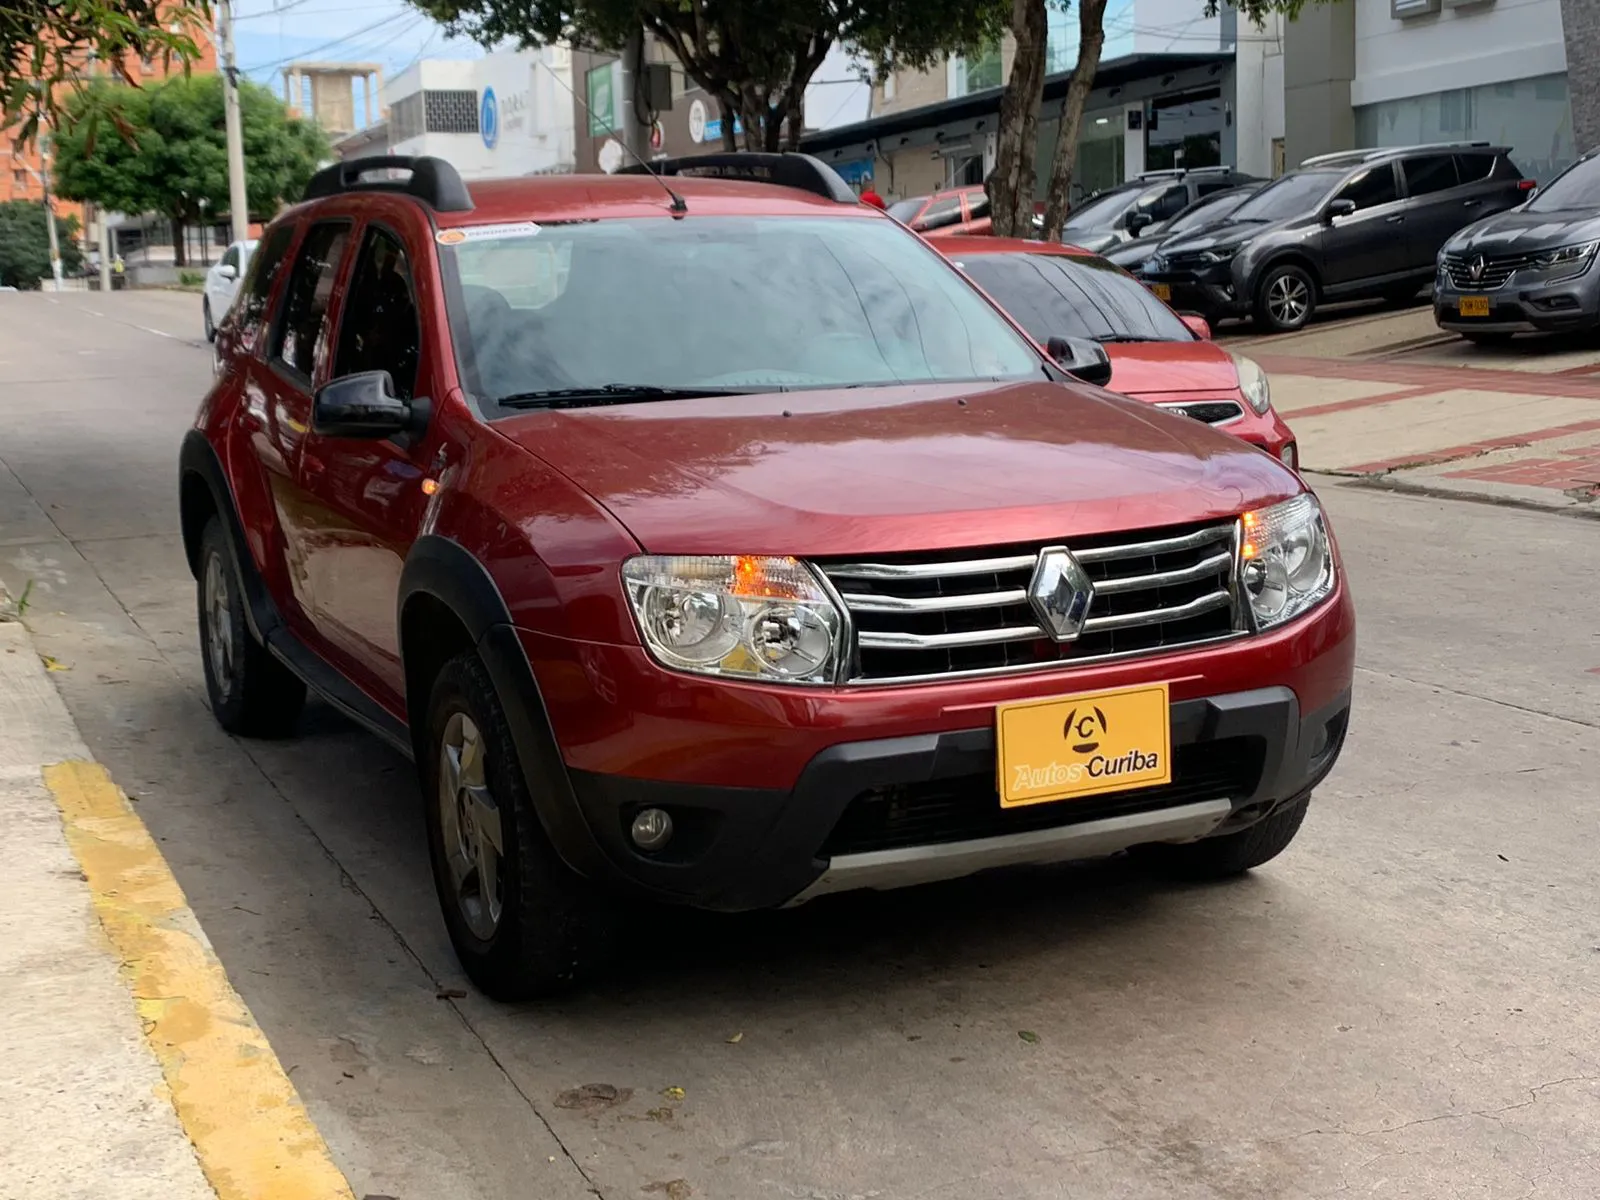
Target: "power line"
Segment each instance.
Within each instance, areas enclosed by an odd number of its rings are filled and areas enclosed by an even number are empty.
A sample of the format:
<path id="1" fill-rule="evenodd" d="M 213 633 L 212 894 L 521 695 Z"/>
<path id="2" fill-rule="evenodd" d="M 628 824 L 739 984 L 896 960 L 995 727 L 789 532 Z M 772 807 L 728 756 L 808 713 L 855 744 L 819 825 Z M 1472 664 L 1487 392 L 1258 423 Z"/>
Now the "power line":
<path id="1" fill-rule="evenodd" d="M 377 30 L 395 21 L 409 19 L 416 15 L 407 10 L 401 10 L 368 25 L 325 43 L 308 49 L 297 51 L 277 60 L 242 68 L 247 73 L 274 70 L 298 59 L 306 58 L 337 46 L 352 39 Z"/>

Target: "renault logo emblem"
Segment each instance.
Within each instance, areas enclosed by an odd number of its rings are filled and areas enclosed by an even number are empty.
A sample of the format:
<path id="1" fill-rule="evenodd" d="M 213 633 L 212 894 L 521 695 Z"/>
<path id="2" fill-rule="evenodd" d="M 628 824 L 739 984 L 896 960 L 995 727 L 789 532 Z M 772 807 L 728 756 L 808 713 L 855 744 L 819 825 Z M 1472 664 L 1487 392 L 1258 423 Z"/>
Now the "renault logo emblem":
<path id="1" fill-rule="evenodd" d="M 1486 261 L 1483 255 L 1479 254 L 1472 259 L 1469 264 L 1469 274 L 1472 281 L 1475 282 L 1481 280 L 1486 266 Z"/>
<path id="2" fill-rule="evenodd" d="M 1087 617 L 1094 598 L 1094 587 L 1083 567 L 1065 547 L 1050 547 L 1041 551 L 1028 589 L 1029 602 L 1047 633 L 1058 642 L 1072 641 L 1077 638 Z"/>

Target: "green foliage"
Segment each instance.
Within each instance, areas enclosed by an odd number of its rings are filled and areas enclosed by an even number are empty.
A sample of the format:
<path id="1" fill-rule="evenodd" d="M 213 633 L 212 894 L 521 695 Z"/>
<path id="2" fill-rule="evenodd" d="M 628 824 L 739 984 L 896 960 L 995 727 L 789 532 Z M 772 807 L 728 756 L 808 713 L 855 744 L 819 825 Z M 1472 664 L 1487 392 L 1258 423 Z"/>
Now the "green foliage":
<path id="1" fill-rule="evenodd" d="M 633 33 L 646 29 L 671 48 L 690 78 L 743 120 L 749 149 L 778 149 L 787 129 L 787 145 L 799 144 L 805 88 L 833 44 L 859 49 L 880 66 L 928 67 L 943 54 L 968 49 L 1000 36 L 1010 11 L 1010 0 L 410 0 L 417 7 L 444 24 L 451 34 L 470 36 L 488 47 L 510 37 L 529 47 L 565 41 L 584 49 L 608 51 L 623 47 Z"/>
<path id="2" fill-rule="evenodd" d="M 10 131 L 18 150 L 36 137 L 42 124 L 56 125 L 62 102 L 76 90 L 91 58 L 126 76 L 127 64 L 137 65 L 141 58 L 186 66 L 199 55 L 198 44 L 211 20 L 207 0 L 191 3 L 169 0 L 4 0 L 0 5 L 0 126 Z"/>
<path id="3" fill-rule="evenodd" d="M 205 281 L 205 273 L 197 271 L 179 271 L 178 276 L 178 281 L 181 286 L 187 288 L 197 288 L 202 287 Z"/>
<path id="4" fill-rule="evenodd" d="M 0 283 L 23 290 L 36 290 L 42 281 L 52 277 L 46 209 L 40 201 L 9 201 L 0 203 Z M 81 270 L 83 259 L 77 243 L 79 225 L 76 216 L 57 216 L 57 228 L 64 273 L 69 275 Z"/>
<path id="5" fill-rule="evenodd" d="M 56 141 L 54 171 L 57 190 L 65 198 L 90 201 L 111 210 L 130 213 L 159 212 L 181 225 L 226 214 L 229 206 L 223 88 L 221 76 L 175 76 L 141 89 L 98 80 L 69 103 L 63 128 Z M 270 219 L 285 199 L 297 199 L 315 168 L 329 154 L 326 138 L 316 124 L 289 117 L 282 103 L 267 89 L 242 80 L 240 89 L 241 123 L 251 216 Z"/>

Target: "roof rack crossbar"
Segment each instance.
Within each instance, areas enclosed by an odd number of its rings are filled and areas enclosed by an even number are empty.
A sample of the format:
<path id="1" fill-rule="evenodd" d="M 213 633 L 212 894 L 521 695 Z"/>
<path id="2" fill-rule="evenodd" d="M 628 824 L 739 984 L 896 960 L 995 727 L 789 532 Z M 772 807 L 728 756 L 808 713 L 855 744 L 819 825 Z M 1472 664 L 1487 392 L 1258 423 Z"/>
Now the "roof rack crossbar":
<path id="1" fill-rule="evenodd" d="M 307 183 L 302 199 L 308 200 L 361 191 L 385 191 L 409 195 L 428 205 L 437 212 L 465 212 L 473 210 L 474 203 L 457 170 L 448 162 L 437 157 L 389 155 L 361 158 L 335 163 L 316 172 Z M 382 178 L 366 179 L 362 176 L 381 170 L 410 172 L 407 179 Z"/>
<path id="2" fill-rule="evenodd" d="M 653 174 L 664 176 L 712 177 L 763 183 L 800 189 L 839 203 L 859 203 L 857 195 L 832 168 L 813 156 L 801 153 L 726 152 L 662 159 L 647 164 L 631 163 L 618 169 L 617 174 Z"/>
<path id="3" fill-rule="evenodd" d="M 1228 165 L 1209 165 L 1205 166 L 1150 170 L 1140 172 L 1138 178 L 1180 177 L 1192 174 L 1232 174 L 1239 173 L 1236 167 Z"/>

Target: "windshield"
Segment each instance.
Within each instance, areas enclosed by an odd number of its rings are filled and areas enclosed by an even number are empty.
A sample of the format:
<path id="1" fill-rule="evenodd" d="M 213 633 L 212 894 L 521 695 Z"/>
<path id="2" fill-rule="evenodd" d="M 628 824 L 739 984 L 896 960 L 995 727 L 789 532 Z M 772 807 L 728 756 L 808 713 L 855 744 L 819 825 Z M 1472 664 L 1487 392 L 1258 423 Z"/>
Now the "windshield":
<path id="1" fill-rule="evenodd" d="M 1140 192 L 1138 188 L 1127 188 L 1103 194 L 1088 201 L 1080 208 L 1071 213 L 1064 224 L 1063 229 L 1082 229 L 1107 227 L 1113 225 L 1119 215 L 1129 207 Z"/>
<path id="2" fill-rule="evenodd" d="M 470 388 L 486 401 L 535 400 L 542 393 L 640 389 L 745 391 L 1042 377 L 1046 370 L 1035 349 L 925 243 L 893 222 L 852 217 L 690 217 L 479 227 L 441 232 L 441 256 L 455 268 L 461 287 L 452 315 Z"/>
<path id="3" fill-rule="evenodd" d="M 1103 341 L 1193 341 L 1194 336 L 1177 316 L 1140 283 L 1099 257 L 1017 253 L 972 255 L 959 263 L 969 276 L 1021 324 L 1040 345 L 1055 336 L 1078 336 Z"/>
<path id="4" fill-rule="evenodd" d="M 1237 208 L 1232 215 L 1232 220 L 1243 221 L 1270 222 L 1305 215 L 1313 211 L 1342 178 L 1342 172 L 1327 170 L 1312 170 L 1289 174 L 1258 191 Z"/>
<path id="5" fill-rule="evenodd" d="M 1600 208 L 1600 157 L 1579 161 L 1559 175 L 1526 205 L 1526 211 L 1551 212 L 1579 209 L 1592 210 Z"/>
<path id="6" fill-rule="evenodd" d="M 1163 232 L 1163 236 L 1171 236 L 1175 234 L 1192 231 L 1223 219 L 1236 210 L 1253 195 L 1253 191 L 1224 192 L 1200 201 L 1173 220 Z"/>
<path id="7" fill-rule="evenodd" d="M 919 196 L 899 201 L 890 206 L 887 210 L 888 214 L 903 223 L 908 222 L 919 212 L 927 198 Z"/>

